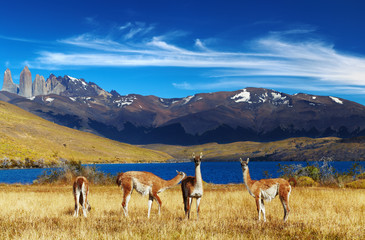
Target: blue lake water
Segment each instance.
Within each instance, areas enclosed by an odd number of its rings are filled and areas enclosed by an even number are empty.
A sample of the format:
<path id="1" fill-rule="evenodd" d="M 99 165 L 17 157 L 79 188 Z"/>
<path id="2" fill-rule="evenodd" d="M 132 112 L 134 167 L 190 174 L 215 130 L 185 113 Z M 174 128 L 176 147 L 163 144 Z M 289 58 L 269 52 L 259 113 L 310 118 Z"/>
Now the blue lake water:
<path id="1" fill-rule="evenodd" d="M 167 180 L 173 178 L 176 174 L 176 170 L 185 172 L 188 175 L 194 176 L 194 162 L 185 162 L 183 163 L 151 163 L 145 164 L 141 163 L 135 164 L 97 164 L 96 167 L 100 171 L 114 175 L 120 172 L 132 171 L 146 171 L 151 172 Z M 236 183 L 243 183 L 243 180 L 241 167 L 239 161 L 235 162 L 202 162 L 201 168 L 203 180 L 209 183 L 221 184 Z M 0 170 L 0 183 L 13 183 L 30 184 L 47 169 L 11 169 L 7 170 Z M 265 171 L 271 178 L 279 177 L 279 168 L 278 164 L 300 164 L 303 166 L 307 166 L 306 162 L 284 162 L 252 161 L 249 163 L 251 178 L 254 179 L 258 179 L 265 178 Z M 348 171 L 354 162 L 331 162 L 331 166 L 340 172 Z M 365 162 L 357 162 L 364 168 L 365 168 Z"/>

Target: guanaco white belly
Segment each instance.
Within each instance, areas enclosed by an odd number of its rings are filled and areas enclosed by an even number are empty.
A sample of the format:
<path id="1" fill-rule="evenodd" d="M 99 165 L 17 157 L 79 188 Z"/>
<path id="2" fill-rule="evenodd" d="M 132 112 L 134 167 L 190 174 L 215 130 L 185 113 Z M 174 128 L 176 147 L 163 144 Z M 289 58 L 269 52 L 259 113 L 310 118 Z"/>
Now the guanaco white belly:
<path id="1" fill-rule="evenodd" d="M 270 201 L 276 197 L 278 193 L 279 185 L 280 184 L 276 184 L 271 187 L 265 190 L 261 190 L 260 195 L 261 193 L 261 198 L 265 200 L 266 201 Z"/>

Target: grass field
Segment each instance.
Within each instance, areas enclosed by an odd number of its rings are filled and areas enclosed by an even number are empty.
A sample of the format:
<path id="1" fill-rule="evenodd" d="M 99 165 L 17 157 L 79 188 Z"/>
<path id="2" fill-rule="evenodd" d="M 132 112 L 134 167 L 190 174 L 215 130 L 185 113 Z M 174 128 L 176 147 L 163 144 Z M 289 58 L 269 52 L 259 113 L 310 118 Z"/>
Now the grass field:
<path id="1" fill-rule="evenodd" d="M 132 145 L 110 140 L 93 134 L 84 132 L 61 126 L 43 119 L 13 105 L 0 101 L 0 159 L 6 158 L 23 160 L 27 158 L 35 161 L 39 159 L 44 159 L 46 163 L 52 161 L 56 161 L 59 159 L 76 160 L 85 163 L 99 163 L 103 162 L 110 163 L 133 162 L 163 162 L 173 157 L 166 153 L 149 150 Z"/>
<path id="2" fill-rule="evenodd" d="M 159 194 L 163 203 L 161 216 L 157 216 L 157 204 L 152 204 L 151 219 L 147 219 L 147 197 L 143 197 L 134 191 L 132 195 L 129 206 L 129 218 L 125 218 L 121 209 L 122 191 L 116 186 L 91 186 L 89 199 L 92 209 L 87 219 L 80 216 L 77 220 L 72 216 L 74 205 L 71 186 L 43 185 L 0 185 L 0 239 L 364 239 L 365 233 L 365 190 L 330 188 L 294 188 L 290 200 L 292 210 L 287 223 L 282 223 L 283 209 L 278 198 L 266 204 L 267 223 L 258 222 L 254 200 L 248 193 L 243 185 L 213 185 L 207 184 L 205 188 L 205 192 L 201 203 L 200 220 L 196 221 L 195 204 L 194 200 L 192 219 L 184 220 L 183 206 L 180 185 Z"/>

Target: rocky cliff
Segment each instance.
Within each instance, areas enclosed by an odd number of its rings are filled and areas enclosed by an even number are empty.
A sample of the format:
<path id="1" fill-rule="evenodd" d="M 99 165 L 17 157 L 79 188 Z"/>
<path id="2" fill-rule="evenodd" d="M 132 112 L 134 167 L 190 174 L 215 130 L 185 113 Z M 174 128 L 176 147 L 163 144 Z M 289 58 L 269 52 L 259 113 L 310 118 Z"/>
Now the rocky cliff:
<path id="1" fill-rule="evenodd" d="M 4 80 L 2 90 L 8 92 L 17 94 L 18 92 L 18 86 L 15 84 L 14 83 L 12 79 L 11 73 L 12 72 L 8 69 L 7 68 L 4 74 Z"/>
<path id="2" fill-rule="evenodd" d="M 24 97 L 29 98 L 33 96 L 32 91 L 32 80 L 31 73 L 27 66 L 26 65 L 20 75 L 19 86 L 19 95 Z"/>
<path id="3" fill-rule="evenodd" d="M 14 83 L 12 79 L 11 73 L 9 69 L 6 70 L 4 74 L 4 79 L 3 86 L 1 90 L 19 95 L 26 98 L 30 98 L 41 95 L 45 95 L 54 94 L 59 95 L 81 97 L 79 96 L 88 97 L 101 95 L 105 97 L 111 96 L 111 94 L 107 92 L 95 84 L 93 83 L 86 83 L 83 79 L 79 79 L 68 76 L 61 77 L 57 77 L 52 74 L 45 81 L 44 77 L 37 74 L 33 82 L 31 72 L 27 66 L 21 71 L 19 82 L 19 86 Z"/>
<path id="4" fill-rule="evenodd" d="M 37 74 L 34 81 L 32 85 L 32 95 L 35 96 L 41 95 L 45 95 L 47 94 L 46 83 L 44 77 Z"/>

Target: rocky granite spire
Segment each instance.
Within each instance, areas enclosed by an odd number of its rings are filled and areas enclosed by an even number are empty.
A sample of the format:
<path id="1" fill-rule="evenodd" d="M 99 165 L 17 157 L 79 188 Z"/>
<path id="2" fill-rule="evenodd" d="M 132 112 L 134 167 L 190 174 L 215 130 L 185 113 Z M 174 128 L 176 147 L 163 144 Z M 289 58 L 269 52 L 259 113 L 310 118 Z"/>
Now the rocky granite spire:
<path id="1" fill-rule="evenodd" d="M 19 88 L 19 95 L 20 95 L 27 98 L 32 97 L 32 80 L 31 73 L 26 65 L 20 75 Z"/>
<path id="2" fill-rule="evenodd" d="M 52 74 L 51 74 L 48 79 L 47 79 L 45 88 L 46 94 L 56 94 L 58 95 L 66 90 L 66 86 L 64 86 L 58 78 Z"/>
<path id="3" fill-rule="evenodd" d="M 12 78 L 11 73 L 12 72 L 8 69 L 7 68 L 4 74 L 4 80 L 3 84 L 2 91 L 8 91 L 8 92 L 17 94 L 18 88 L 16 84 L 14 84 Z"/>
<path id="4" fill-rule="evenodd" d="M 48 94 L 47 93 L 46 89 L 46 85 L 44 77 L 37 74 L 34 81 L 32 86 L 32 90 L 33 96 L 44 95 Z"/>

